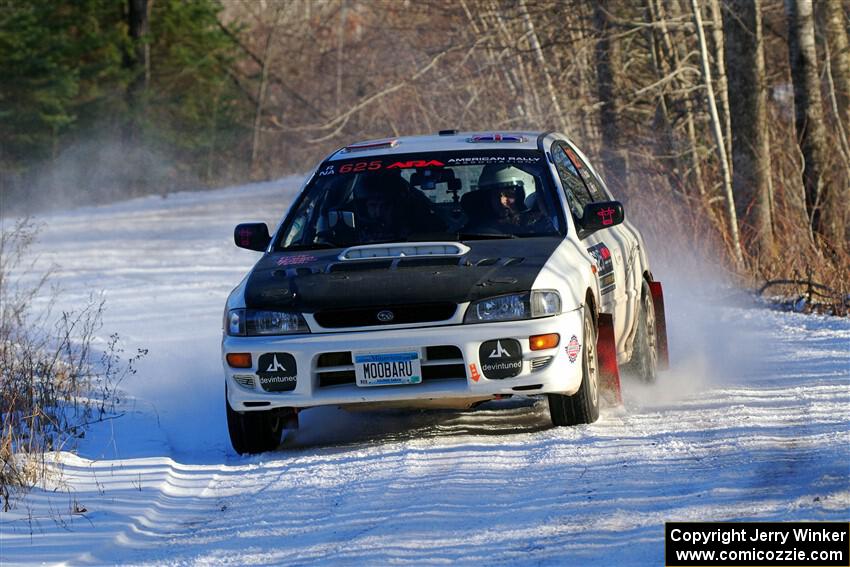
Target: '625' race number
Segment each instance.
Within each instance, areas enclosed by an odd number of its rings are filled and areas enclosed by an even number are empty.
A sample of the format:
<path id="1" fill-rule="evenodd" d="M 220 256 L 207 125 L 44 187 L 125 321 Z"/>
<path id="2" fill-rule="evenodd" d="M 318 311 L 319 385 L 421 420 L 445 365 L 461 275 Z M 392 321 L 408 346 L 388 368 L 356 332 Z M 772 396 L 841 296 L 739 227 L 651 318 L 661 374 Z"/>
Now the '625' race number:
<path id="1" fill-rule="evenodd" d="M 381 169 L 382 165 L 382 161 L 376 160 L 375 161 L 363 162 L 347 163 L 339 167 L 339 173 L 343 174 L 348 173 L 356 173 L 369 170 L 370 171 Z"/>

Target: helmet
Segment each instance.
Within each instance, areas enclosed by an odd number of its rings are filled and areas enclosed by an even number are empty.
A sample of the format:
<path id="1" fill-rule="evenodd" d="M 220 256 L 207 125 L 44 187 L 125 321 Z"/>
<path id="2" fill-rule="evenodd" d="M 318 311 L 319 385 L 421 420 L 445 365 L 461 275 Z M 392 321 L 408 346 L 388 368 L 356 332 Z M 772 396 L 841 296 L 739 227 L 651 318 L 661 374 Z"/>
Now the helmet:
<path id="1" fill-rule="evenodd" d="M 392 221 L 398 205 L 402 200 L 407 190 L 407 185 L 405 181 L 399 174 L 380 172 L 367 174 L 361 178 L 354 190 L 355 208 L 361 223 L 387 223 Z"/>
<path id="2" fill-rule="evenodd" d="M 484 166 L 479 177 L 478 183 L 479 189 L 512 188 L 516 189 L 524 187 L 524 179 L 529 176 L 518 168 L 504 164 L 489 164 Z"/>
<path id="3" fill-rule="evenodd" d="M 404 195 L 407 190 L 407 184 L 400 174 L 381 172 L 376 173 L 369 173 L 363 176 L 354 190 L 354 198 L 358 200 L 365 200 L 374 199 L 392 201 L 398 200 Z"/>

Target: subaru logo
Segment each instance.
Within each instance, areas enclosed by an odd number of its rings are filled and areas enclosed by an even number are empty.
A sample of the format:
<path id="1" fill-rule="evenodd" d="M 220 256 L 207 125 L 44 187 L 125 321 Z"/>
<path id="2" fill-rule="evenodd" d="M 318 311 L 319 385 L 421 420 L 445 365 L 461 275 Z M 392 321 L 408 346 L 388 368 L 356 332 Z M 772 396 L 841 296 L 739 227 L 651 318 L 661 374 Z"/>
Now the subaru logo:
<path id="1" fill-rule="evenodd" d="M 377 313 L 377 319 L 382 322 L 387 323 L 393 320 L 395 316 L 393 312 L 389 310 L 382 310 Z"/>

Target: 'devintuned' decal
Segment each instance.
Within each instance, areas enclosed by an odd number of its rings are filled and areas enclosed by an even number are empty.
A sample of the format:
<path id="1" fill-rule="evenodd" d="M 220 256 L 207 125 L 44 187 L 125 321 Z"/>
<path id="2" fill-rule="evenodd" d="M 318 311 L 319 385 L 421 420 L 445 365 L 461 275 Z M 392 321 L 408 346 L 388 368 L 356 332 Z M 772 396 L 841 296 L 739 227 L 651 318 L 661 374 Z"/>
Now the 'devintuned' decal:
<path id="1" fill-rule="evenodd" d="M 521 373 L 522 365 L 522 349 L 519 341 L 509 338 L 485 341 L 479 348 L 479 358 L 483 375 L 489 379 L 502 379 L 514 377 Z"/>
<path id="2" fill-rule="evenodd" d="M 261 387 L 266 391 L 276 392 L 291 391 L 295 389 L 297 382 L 297 366 L 294 357 L 288 353 L 276 352 L 261 354 L 259 358 L 257 372 Z"/>
<path id="3" fill-rule="evenodd" d="M 616 286 L 615 281 L 613 262 L 610 250 L 603 242 L 587 249 L 588 253 L 593 257 L 597 265 L 601 294 L 606 294 L 614 290 Z"/>

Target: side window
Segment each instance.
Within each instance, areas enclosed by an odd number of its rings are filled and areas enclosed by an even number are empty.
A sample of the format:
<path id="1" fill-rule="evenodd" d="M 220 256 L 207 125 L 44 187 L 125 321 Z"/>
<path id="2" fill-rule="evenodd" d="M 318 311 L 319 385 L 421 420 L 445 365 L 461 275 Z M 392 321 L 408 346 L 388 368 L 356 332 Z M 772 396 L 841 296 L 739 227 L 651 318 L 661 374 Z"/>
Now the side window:
<path id="1" fill-rule="evenodd" d="M 608 200 L 598 180 L 586 165 L 572 149 L 568 147 L 565 150 L 569 159 L 575 164 L 579 174 L 586 185 L 589 191 L 593 201 L 604 201 Z"/>
<path id="2" fill-rule="evenodd" d="M 550 150 L 566 194 L 566 198 L 573 214 L 577 218 L 581 218 L 583 214 L 585 205 L 593 201 L 576 167 L 567 155 L 567 151 L 573 153 L 569 148 L 565 148 L 560 143 L 555 143 Z"/>

